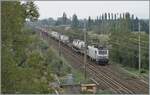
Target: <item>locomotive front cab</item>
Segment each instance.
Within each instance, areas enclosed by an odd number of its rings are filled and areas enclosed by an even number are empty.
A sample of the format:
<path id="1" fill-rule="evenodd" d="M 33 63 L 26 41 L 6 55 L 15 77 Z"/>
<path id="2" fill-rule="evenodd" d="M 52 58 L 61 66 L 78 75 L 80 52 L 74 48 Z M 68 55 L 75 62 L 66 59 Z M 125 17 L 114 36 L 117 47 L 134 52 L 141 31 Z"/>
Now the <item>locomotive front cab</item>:
<path id="1" fill-rule="evenodd" d="M 98 50 L 96 58 L 96 62 L 100 64 L 107 64 L 109 60 L 108 59 L 108 50 L 106 49 L 102 49 Z"/>

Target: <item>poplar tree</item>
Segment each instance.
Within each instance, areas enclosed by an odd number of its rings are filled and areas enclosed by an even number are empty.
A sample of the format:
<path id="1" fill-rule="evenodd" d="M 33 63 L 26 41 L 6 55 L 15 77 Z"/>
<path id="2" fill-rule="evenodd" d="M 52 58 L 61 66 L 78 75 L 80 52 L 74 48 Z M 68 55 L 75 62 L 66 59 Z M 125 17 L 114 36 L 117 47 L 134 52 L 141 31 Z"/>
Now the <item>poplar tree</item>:
<path id="1" fill-rule="evenodd" d="M 74 28 L 78 28 L 78 26 L 79 22 L 76 14 L 74 14 L 72 18 L 72 27 Z"/>
<path id="2" fill-rule="evenodd" d="M 63 18 L 63 24 L 66 25 L 67 23 L 67 16 L 65 12 L 63 14 L 62 20 Z"/>

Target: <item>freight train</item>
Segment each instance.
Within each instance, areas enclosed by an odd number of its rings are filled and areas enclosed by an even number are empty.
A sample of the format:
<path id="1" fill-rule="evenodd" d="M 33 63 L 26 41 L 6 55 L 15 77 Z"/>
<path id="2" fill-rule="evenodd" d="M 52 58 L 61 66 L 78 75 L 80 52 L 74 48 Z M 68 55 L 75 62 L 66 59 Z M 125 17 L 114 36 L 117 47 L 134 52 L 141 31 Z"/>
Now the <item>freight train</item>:
<path id="1" fill-rule="evenodd" d="M 88 53 L 86 53 L 89 59 L 93 61 L 95 61 L 95 63 L 100 64 L 108 64 L 109 60 L 109 51 L 106 47 L 95 45 L 87 45 L 86 50 L 87 50 L 86 52 Z M 84 54 L 85 44 L 85 42 L 81 40 L 77 39 L 73 39 L 73 41 L 70 40 L 68 36 L 60 34 L 59 32 L 53 31 L 49 32 L 45 31 L 43 32 L 47 33 L 47 35 L 52 37 L 53 38 L 57 40 L 59 40 L 66 45 L 68 45 L 70 47 L 71 44 L 71 47 L 74 51 L 79 53 Z"/>

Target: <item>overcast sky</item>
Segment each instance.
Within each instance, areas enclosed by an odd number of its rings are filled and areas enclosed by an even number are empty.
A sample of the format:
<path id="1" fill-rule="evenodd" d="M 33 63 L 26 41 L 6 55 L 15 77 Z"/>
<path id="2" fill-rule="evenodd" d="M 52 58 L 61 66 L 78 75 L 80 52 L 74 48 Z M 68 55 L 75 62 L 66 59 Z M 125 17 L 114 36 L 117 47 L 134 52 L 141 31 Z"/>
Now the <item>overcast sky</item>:
<path id="1" fill-rule="evenodd" d="M 149 1 L 35 1 L 35 3 L 39 9 L 40 17 L 40 19 L 52 17 L 52 18 L 57 19 L 57 18 L 62 16 L 63 12 L 65 12 L 66 13 L 68 18 L 72 17 L 73 14 L 77 14 L 78 18 L 87 18 L 89 16 L 93 17 L 91 18 L 96 18 L 96 16 L 98 16 L 102 13 L 108 13 L 108 12 L 112 13 L 116 13 L 131 12 L 129 13 L 133 14 L 139 18 L 149 18 Z"/>

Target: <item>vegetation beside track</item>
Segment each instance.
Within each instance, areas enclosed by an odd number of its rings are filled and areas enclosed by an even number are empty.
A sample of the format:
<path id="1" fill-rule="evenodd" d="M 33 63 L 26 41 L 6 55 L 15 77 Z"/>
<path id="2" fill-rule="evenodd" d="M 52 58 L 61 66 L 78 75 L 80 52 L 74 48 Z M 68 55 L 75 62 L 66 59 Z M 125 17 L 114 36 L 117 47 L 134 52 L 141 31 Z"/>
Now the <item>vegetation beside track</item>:
<path id="1" fill-rule="evenodd" d="M 109 42 L 111 44 L 110 55 L 110 60 L 116 63 L 119 63 L 123 65 L 124 66 L 132 68 L 138 69 L 139 63 L 139 41 L 138 37 L 139 33 L 127 32 L 115 32 L 111 34 Z M 139 34 L 141 35 L 140 47 L 141 49 L 141 73 L 144 73 L 146 69 L 147 71 L 149 68 L 149 63 L 148 65 L 149 61 L 148 54 L 149 48 L 148 43 L 149 41 L 148 34 L 144 33 Z"/>
<path id="2" fill-rule="evenodd" d="M 26 19 L 30 20 L 31 21 L 35 21 L 38 17 L 39 15 L 35 5 L 34 6 L 33 2 L 29 2 L 21 4 L 20 2 L 16 1 L 12 2 L 6 1 L 2 1 L 2 34 L 2 50 L 1 75 L 2 76 L 1 81 L 1 92 L 7 94 L 9 93 L 14 94 L 18 93 L 20 94 L 25 93 L 23 94 L 33 93 L 31 94 L 40 93 L 55 93 L 53 89 L 48 87 L 49 82 L 53 82 L 55 80 L 54 79 L 51 75 L 51 73 L 55 73 L 58 75 L 64 75 L 69 72 L 67 71 L 67 66 L 62 66 L 62 59 L 55 55 L 55 54 L 51 48 L 49 48 L 47 42 L 38 38 L 35 34 L 36 31 L 31 30 L 26 27 L 25 25 Z M 27 10 L 32 10 L 30 11 L 25 11 Z M 32 12 L 32 15 L 31 13 L 27 12 Z"/>

